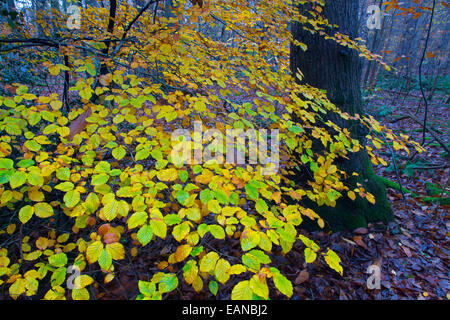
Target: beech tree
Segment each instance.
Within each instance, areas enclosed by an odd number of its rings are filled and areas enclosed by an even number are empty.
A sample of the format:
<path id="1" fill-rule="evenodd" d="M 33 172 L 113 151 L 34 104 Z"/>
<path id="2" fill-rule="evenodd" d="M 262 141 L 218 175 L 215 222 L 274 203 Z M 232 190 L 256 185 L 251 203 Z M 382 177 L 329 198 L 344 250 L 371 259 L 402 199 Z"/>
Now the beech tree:
<path id="1" fill-rule="evenodd" d="M 363 115 L 362 101 L 360 89 L 361 77 L 361 68 L 360 59 L 356 50 L 341 45 L 331 39 L 327 39 L 322 35 L 317 33 L 313 34 L 303 28 L 303 24 L 297 22 L 293 24 L 292 31 L 294 40 L 307 44 L 307 51 L 296 45 L 291 46 L 290 59 L 290 65 L 293 75 L 300 69 L 302 74 L 301 81 L 317 88 L 325 90 L 329 100 L 341 110 L 352 115 L 358 114 Z M 386 222 L 393 220 L 393 215 L 387 198 L 384 184 L 379 180 L 374 172 L 366 150 L 362 150 L 352 154 L 345 159 L 338 159 L 338 167 L 347 172 L 355 172 L 359 175 L 347 177 L 349 184 L 354 186 L 361 185 L 369 192 L 374 195 L 376 202 L 372 204 L 365 199 L 359 198 L 353 200 L 345 196 L 339 199 L 335 208 L 323 206 L 317 209 L 321 216 L 330 223 L 330 227 L 337 229 L 348 229 L 352 230 L 365 225 L 369 222 L 379 221 Z M 337 1 L 326 1 L 323 11 L 323 15 L 329 23 L 337 26 L 328 32 L 331 36 L 338 32 L 349 36 L 353 39 L 358 37 L 358 23 L 359 1 L 335 0 Z M 367 128 L 356 122 L 330 114 L 326 117 L 342 128 L 346 128 L 354 134 L 362 145 L 366 145 Z M 310 15 L 311 4 L 299 5 L 299 10 L 306 15 Z"/>

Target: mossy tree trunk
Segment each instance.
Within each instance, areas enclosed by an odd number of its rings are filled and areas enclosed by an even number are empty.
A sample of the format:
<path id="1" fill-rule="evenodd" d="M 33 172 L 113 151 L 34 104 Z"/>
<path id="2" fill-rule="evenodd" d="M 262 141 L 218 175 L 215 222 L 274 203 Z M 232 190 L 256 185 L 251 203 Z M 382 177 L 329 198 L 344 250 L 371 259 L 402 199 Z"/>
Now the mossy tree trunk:
<path id="1" fill-rule="evenodd" d="M 342 110 L 351 114 L 363 114 L 363 107 L 360 89 L 361 71 L 361 65 L 357 51 L 346 48 L 331 40 L 325 40 L 324 37 L 304 30 L 301 24 L 293 23 L 292 28 L 293 38 L 309 46 L 306 52 L 299 47 L 291 45 L 291 70 L 294 74 L 298 67 L 304 75 L 303 82 L 327 91 L 327 98 Z M 343 159 L 339 160 L 339 167 L 349 173 L 356 172 L 360 175 L 345 182 L 354 186 L 358 182 L 362 184 L 366 190 L 374 195 L 377 203 L 373 205 L 366 200 L 359 197 L 354 201 L 344 197 L 338 200 L 335 208 L 324 206 L 318 207 L 311 203 L 307 203 L 319 213 L 326 222 L 328 227 L 335 230 L 345 229 L 350 230 L 364 226 L 369 222 L 381 221 L 386 223 L 394 218 L 387 198 L 385 187 L 375 174 L 367 154 L 364 150 L 350 155 L 348 160 Z M 330 23 L 338 25 L 338 31 L 353 38 L 357 38 L 358 24 L 359 0 L 327 0 L 324 9 L 323 13 Z M 329 118 L 341 127 L 346 127 L 364 144 L 364 137 L 366 133 L 363 128 L 354 122 L 345 121 L 339 117 L 330 114 Z M 298 10 L 304 10 L 308 8 L 302 7 Z"/>

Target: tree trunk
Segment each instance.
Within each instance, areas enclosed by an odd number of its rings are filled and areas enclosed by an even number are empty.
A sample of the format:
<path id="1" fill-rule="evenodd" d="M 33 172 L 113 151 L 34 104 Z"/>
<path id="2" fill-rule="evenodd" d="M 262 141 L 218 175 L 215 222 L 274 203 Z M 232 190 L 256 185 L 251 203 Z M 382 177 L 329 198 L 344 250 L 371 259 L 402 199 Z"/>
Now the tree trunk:
<path id="1" fill-rule="evenodd" d="M 321 36 L 303 30 L 301 24 L 293 23 L 292 30 L 294 39 L 307 44 L 308 50 L 304 51 L 299 47 L 291 45 L 291 72 L 300 69 L 304 75 L 303 81 L 308 84 L 327 91 L 327 98 L 342 110 L 351 114 L 363 114 L 361 92 L 360 93 L 361 66 L 357 51 L 341 46 L 330 40 L 326 40 Z M 366 200 L 359 197 L 354 201 L 344 197 L 338 200 L 335 208 L 324 206 L 319 207 L 312 203 L 305 203 L 310 206 L 326 221 L 329 228 L 336 230 L 351 230 L 365 225 L 369 222 L 381 221 L 386 223 L 394 218 L 387 197 L 385 187 L 375 174 L 366 152 L 361 151 L 357 153 L 349 155 L 349 160 L 339 160 L 339 166 L 351 176 L 351 172 L 357 172 L 360 176 L 347 179 L 346 184 L 352 187 L 358 182 L 362 184 L 364 188 L 375 196 L 377 204 L 373 205 Z M 359 1 L 338 0 L 326 1 L 323 14 L 331 24 L 337 24 L 340 32 L 348 35 L 352 38 L 356 38 L 358 31 L 358 13 Z M 360 125 L 342 119 L 334 115 L 328 117 L 341 127 L 346 127 L 364 144 L 364 137 L 366 133 Z M 303 6 L 300 10 L 307 9 Z"/>
<path id="2" fill-rule="evenodd" d="M 384 18 L 382 23 L 381 30 L 376 29 L 368 32 L 368 36 L 372 34 L 373 34 L 373 39 L 371 44 L 372 45 L 367 48 L 372 51 L 370 52 L 376 53 L 378 47 L 383 33 L 384 33 L 385 23 L 386 18 Z M 363 79 L 363 83 L 364 87 L 367 87 L 369 82 L 369 78 L 370 76 L 373 72 L 373 70 L 376 66 L 376 62 L 369 60 L 367 64 Z M 382 4 L 383 0 L 379 1 L 378 5 L 381 9 Z"/>

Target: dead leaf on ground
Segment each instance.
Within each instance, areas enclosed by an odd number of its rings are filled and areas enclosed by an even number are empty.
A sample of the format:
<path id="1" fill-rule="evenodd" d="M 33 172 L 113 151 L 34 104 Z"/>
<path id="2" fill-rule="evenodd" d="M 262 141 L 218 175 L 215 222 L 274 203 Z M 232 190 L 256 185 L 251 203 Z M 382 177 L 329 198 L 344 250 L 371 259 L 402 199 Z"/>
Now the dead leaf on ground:
<path id="1" fill-rule="evenodd" d="M 303 283 L 309 280 L 309 272 L 305 269 L 301 271 L 295 280 L 295 284 L 298 285 Z"/>

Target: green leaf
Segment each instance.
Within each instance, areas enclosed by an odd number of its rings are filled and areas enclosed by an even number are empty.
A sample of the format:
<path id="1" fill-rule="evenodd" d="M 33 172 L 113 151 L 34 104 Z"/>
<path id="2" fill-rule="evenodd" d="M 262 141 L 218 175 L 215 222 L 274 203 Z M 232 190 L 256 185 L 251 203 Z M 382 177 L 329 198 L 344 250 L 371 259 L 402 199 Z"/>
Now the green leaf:
<path id="1" fill-rule="evenodd" d="M 33 140 L 29 140 L 24 143 L 24 145 L 25 147 L 32 151 L 38 152 L 41 148 L 41 145 L 35 141 Z"/>
<path id="2" fill-rule="evenodd" d="M 165 221 L 151 219 L 153 220 L 150 221 L 150 225 L 154 234 L 159 237 L 163 239 L 166 237 L 167 231 L 167 225 L 163 222 Z"/>
<path id="3" fill-rule="evenodd" d="M 189 193 L 187 191 L 183 190 L 179 190 L 176 195 L 176 197 L 179 203 L 183 205 L 189 197 Z"/>
<path id="4" fill-rule="evenodd" d="M 20 211 L 19 212 L 19 220 L 24 224 L 28 221 L 30 220 L 34 213 L 34 207 L 29 206 L 31 205 L 27 205 L 23 207 L 22 207 Z"/>
<path id="5" fill-rule="evenodd" d="M 135 156 L 135 160 L 137 161 L 142 160 L 148 158 L 149 154 L 150 156 L 150 151 L 147 149 L 142 149 L 138 151 L 137 152 Z"/>
<path id="6" fill-rule="evenodd" d="M 216 295 L 218 291 L 218 283 L 215 281 L 213 280 L 209 282 L 209 288 L 212 294 Z"/>
<path id="7" fill-rule="evenodd" d="M 63 284 L 66 279 L 66 275 L 67 269 L 64 267 L 60 267 L 53 272 L 51 279 L 51 283 L 52 287 L 61 286 L 59 285 Z"/>
<path id="8" fill-rule="evenodd" d="M 54 213 L 53 209 L 51 205 L 47 203 L 38 203 L 34 205 L 34 210 L 36 215 L 41 218 L 47 218 L 54 215 Z"/>
<path id="9" fill-rule="evenodd" d="M 13 176 L 14 172 L 13 170 L 0 170 L 0 184 L 4 184 L 10 181 L 11 177 Z"/>
<path id="10" fill-rule="evenodd" d="M 176 214 L 169 214 L 164 217 L 164 220 L 168 226 L 170 226 L 178 224 L 181 222 L 181 218 Z"/>
<path id="11" fill-rule="evenodd" d="M 140 211 L 142 212 L 137 212 L 131 215 L 127 222 L 128 224 L 128 228 L 131 229 L 135 228 L 135 227 L 143 225 L 145 223 L 146 223 L 148 216 L 147 212 Z"/>
<path id="12" fill-rule="evenodd" d="M 103 249 L 98 259 L 98 262 L 101 267 L 106 270 L 108 270 L 110 267 L 112 263 L 112 257 L 108 250 L 104 249 Z"/>
<path id="13" fill-rule="evenodd" d="M 109 181 L 109 175 L 104 173 L 100 174 L 98 174 L 93 176 L 91 182 L 92 185 L 96 186 L 104 184 Z"/>
<path id="14" fill-rule="evenodd" d="M 60 190 L 64 192 L 66 192 L 70 191 L 74 189 L 74 184 L 71 182 L 66 181 L 66 182 L 61 183 L 55 186 L 55 189 Z"/>
<path id="15" fill-rule="evenodd" d="M 305 261 L 306 263 L 310 263 L 314 262 L 317 256 L 317 255 L 313 250 L 309 248 L 305 248 L 304 253 L 305 257 Z"/>
<path id="16" fill-rule="evenodd" d="M 210 225 L 209 228 L 210 233 L 217 239 L 225 239 L 225 232 L 221 226 L 217 225 Z"/>
<path id="17" fill-rule="evenodd" d="M 144 246 L 148 244 L 151 240 L 153 236 L 153 232 L 151 227 L 149 226 L 151 225 L 143 225 L 139 230 L 137 234 L 137 238 L 140 243 Z"/>
<path id="18" fill-rule="evenodd" d="M 179 177 L 180 179 L 183 183 L 187 181 L 189 177 L 188 172 L 185 170 L 180 170 L 179 173 Z"/>
<path id="19" fill-rule="evenodd" d="M 110 164 L 108 162 L 104 161 L 101 161 L 95 166 L 94 173 L 109 173 L 111 169 L 110 168 Z"/>
<path id="20" fill-rule="evenodd" d="M 250 282 L 246 280 L 247 281 L 242 281 L 237 284 L 236 285 L 233 289 L 231 295 L 231 299 L 234 300 L 252 300 L 253 294 L 253 293 L 250 287 Z"/>
<path id="21" fill-rule="evenodd" d="M 76 206 L 79 203 L 80 199 L 80 194 L 79 192 L 75 190 L 70 190 L 72 191 L 69 191 L 65 194 L 63 199 L 65 204 L 68 208 L 72 208 Z"/>
<path id="22" fill-rule="evenodd" d="M 0 161 L 0 169 L 12 169 L 14 164 L 13 160 L 6 158 L 1 158 Z"/>
<path id="23" fill-rule="evenodd" d="M 293 287 L 291 282 L 284 276 L 280 273 L 277 273 L 273 275 L 273 279 L 275 286 L 281 293 L 285 295 L 289 298 L 292 296 L 293 292 Z"/>
<path id="24" fill-rule="evenodd" d="M 138 284 L 139 290 L 141 293 L 147 296 L 152 296 L 156 289 L 156 286 L 154 282 L 150 282 L 139 280 Z"/>
<path id="25" fill-rule="evenodd" d="M 291 126 L 288 130 L 292 132 L 297 134 L 300 133 L 305 132 L 304 129 L 296 125 L 292 125 L 294 126 Z"/>
<path id="26" fill-rule="evenodd" d="M 154 159 L 158 161 L 162 160 L 163 156 L 161 150 L 159 149 L 155 149 L 151 151 L 150 154 Z"/>
<path id="27" fill-rule="evenodd" d="M 21 171 L 17 171 L 11 176 L 10 181 L 9 180 L 12 189 L 19 187 L 25 183 L 27 179 L 27 175 L 25 172 Z"/>
<path id="28" fill-rule="evenodd" d="M 255 206 L 256 210 L 260 213 L 264 213 L 264 212 L 268 211 L 268 207 L 266 203 L 263 199 L 258 199 Z"/>
<path id="29" fill-rule="evenodd" d="M 71 173 L 69 168 L 63 167 L 64 168 L 59 168 L 56 172 L 56 176 L 58 179 L 67 181 L 70 180 Z"/>
<path id="30" fill-rule="evenodd" d="M 245 187 L 247 196 L 251 199 L 254 200 L 256 200 L 258 197 L 258 188 L 255 186 L 251 184 L 247 184 Z"/>
<path id="31" fill-rule="evenodd" d="M 22 168 L 26 168 L 31 166 L 35 164 L 35 161 L 31 159 L 24 159 L 20 161 L 17 164 L 18 167 Z M 9 160 L 8 158 L 7 160 Z"/>
<path id="32" fill-rule="evenodd" d="M 211 191 L 210 189 L 203 189 L 200 193 L 200 199 L 203 204 L 207 204 L 208 202 L 214 198 L 214 196 Z"/>
<path id="33" fill-rule="evenodd" d="M 252 250 L 247 253 L 249 255 L 251 255 L 257 258 L 259 262 L 265 264 L 269 264 L 271 261 L 269 256 L 262 251 L 260 250 Z"/>
<path id="34" fill-rule="evenodd" d="M 42 176 L 39 172 L 33 171 L 28 173 L 27 178 L 28 183 L 34 186 L 41 186 L 44 184 L 44 180 Z"/>
<path id="35" fill-rule="evenodd" d="M 224 205 L 228 205 L 229 201 L 229 197 L 223 190 L 219 189 L 218 189 L 214 191 L 214 195 L 219 202 L 219 203 Z"/>
<path id="36" fill-rule="evenodd" d="M 61 252 L 48 257 L 50 258 L 48 258 L 50 264 L 55 267 L 61 267 L 66 265 L 68 261 L 67 255 L 65 253 Z"/>
<path id="37" fill-rule="evenodd" d="M 172 274 L 164 274 L 159 282 L 159 291 L 162 293 L 170 292 L 177 288 L 178 284 L 178 279 L 176 275 L 171 273 Z"/>

